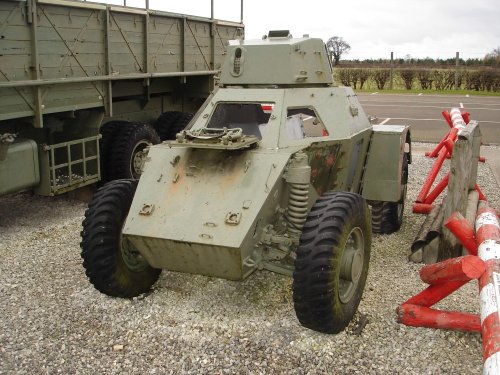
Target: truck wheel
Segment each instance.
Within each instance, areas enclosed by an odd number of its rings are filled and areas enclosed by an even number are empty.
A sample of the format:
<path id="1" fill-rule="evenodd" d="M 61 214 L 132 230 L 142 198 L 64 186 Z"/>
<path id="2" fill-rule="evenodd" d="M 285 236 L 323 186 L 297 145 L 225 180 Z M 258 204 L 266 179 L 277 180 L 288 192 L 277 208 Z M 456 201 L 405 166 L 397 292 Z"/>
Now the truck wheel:
<path id="1" fill-rule="evenodd" d="M 328 192 L 320 197 L 311 209 L 301 235 L 293 275 L 293 297 L 296 315 L 302 325 L 313 330 L 325 333 L 337 333 L 343 330 L 349 323 L 356 311 L 361 299 L 367 277 L 371 246 L 371 222 L 369 209 L 364 199 L 357 194 L 345 192 Z"/>
<path id="2" fill-rule="evenodd" d="M 149 124 L 132 123 L 120 129 L 116 135 L 110 158 L 111 175 L 113 179 L 138 179 L 142 172 L 142 168 L 147 154 L 145 150 L 148 146 L 160 143 L 160 139 L 154 129 Z"/>
<path id="3" fill-rule="evenodd" d="M 159 277 L 161 270 L 152 268 L 128 240 L 122 238 L 121 231 L 129 210 L 137 185 L 137 181 L 131 180 L 117 180 L 109 183 L 100 188 L 94 196 L 85 213 L 85 218 L 82 224 L 83 228 L 81 235 L 81 255 L 87 276 L 96 289 L 109 296 L 130 298 L 147 292 Z"/>
<path id="4" fill-rule="evenodd" d="M 193 115 L 189 113 L 185 113 L 177 111 L 168 111 L 170 112 L 165 112 L 161 115 L 160 115 L 155 124 L 155 128 L 160 137 L 161 140 L 174 140 L 177 133 L 184 129 L 191 119 L 192 119 Z"/>
<path id="5" fill-rule="evenodd" d="M 184 130 L 189 123 L 193 117 L 193 114 L 189 113 L 182 113 L 182 114 L 176 122 L 172 125 L 171 132 L 169 136 L 172 140 L 176 138 L 176 134 Z"/>
<path id="6" fill-rule="evenodd" d="M 401 175 L 401 198 L 399 202 L 371 201 L 372 223 L 372 227 L 373 233 L 382 234 L 389 234 L 399 230 L 403 221 L 404 205 L 406 200 L 408 176 L 408 156 L 405 152 L 403 156 L 403 161 Z"/>
<path id="7" fill-rule="evenodd" d="M 126 127 L 129 123 L 126 121 L 111 121 L 101 126 L 99 131 L 102 136 L 99 142 L 100 165 L 101 177 L 101 182 L 104 183 L 110 181 L 111 171 L 110 163 L 111 147 L 113 143 L 115 136 L 121 127 Z"/>

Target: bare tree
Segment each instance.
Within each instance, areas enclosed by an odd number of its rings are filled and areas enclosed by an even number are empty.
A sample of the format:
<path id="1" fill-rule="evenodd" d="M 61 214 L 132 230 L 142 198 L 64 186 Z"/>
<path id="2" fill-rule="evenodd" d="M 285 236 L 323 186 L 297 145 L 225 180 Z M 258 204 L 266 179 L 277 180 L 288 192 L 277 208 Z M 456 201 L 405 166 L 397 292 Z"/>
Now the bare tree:
<path id="1" fill-rule="evenodd" d="M 372 75 L 373 79 L 376 83 L 377 87 L 379 90 L 383 90 L 387 81 L 390 77 L 390 70 L 388 69 L 375 69 Z"/>
<path id="2" fill-rule="evenodd" d="M 486 54 L 485 59 L 487 60 L 492 59 L 490 60 L 495 60 L 499 61 L 500 59 L 500 47 L 496 47 L 498 48 L 494 48 L 490 53 Z"/>
<path id="3" fill-rule="evenodd" d="M 399 73 L 404 83 L 405 87 L 407 90 L 411 90 L 413 85 L 413 83 L 416 73 L 414 69 L 401 69 Z"/>
<path id="4" fill-rule="evenodd" d="M 336 36 L 329 38 L 326 44 L 326 47 L 333 65 L 338 65 L 340 59 L 343 54 L 349 52 L 351 48 L 349 44 L 345 41 L 344 41 L 342 37 Z"/>

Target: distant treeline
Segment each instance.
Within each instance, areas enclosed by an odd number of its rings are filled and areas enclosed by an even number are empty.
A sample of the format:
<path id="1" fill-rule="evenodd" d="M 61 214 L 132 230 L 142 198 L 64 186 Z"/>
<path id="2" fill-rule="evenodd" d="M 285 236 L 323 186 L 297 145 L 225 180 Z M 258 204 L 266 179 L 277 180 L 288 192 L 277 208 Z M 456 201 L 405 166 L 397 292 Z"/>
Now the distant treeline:
<path id="1" fill-rule="evenodd" d="M 398 58 L 393 60 L 393 67 L 421 67 L 438 68 L 454 67 L 456 64 L 456 58 L 442 59 L 438 59 L 426 58 L 422 59 L 408 58 Z M 462 59 L 458 59 L 458 65 L 464 67 L 487 67 L 500 68 L 500 57 L 484 57 L 486 58 Z M 343 67 L 388 67 L 392 64 L 390 59 L 366 59 L 364 60 L 342 60 L 340 65 Z"/>
<path id="2" fill-rule="evenodd" d="M 399 89 L 444 90 L 461 89 L 468 90 L 500 92 L 500 68 L 478 66 L 460 67 L 457 71 L 454 66 L 449 68 L 413 67 L 406 65 L 404 67 L 395 65 L 393 69 L 385 67 L 348 67 L 343 62 L 342 67 L 338 66 L 334 67 L 334 79 L 337 84 L 341 84 L 345 86 L 350 86 L 355 89 L 373 89 L 382 90 L 391 88 L 391 69 L 392 71 L 392 89 Z M 457 80 L 457 87 L 455 87 L 455 80 Z"/>

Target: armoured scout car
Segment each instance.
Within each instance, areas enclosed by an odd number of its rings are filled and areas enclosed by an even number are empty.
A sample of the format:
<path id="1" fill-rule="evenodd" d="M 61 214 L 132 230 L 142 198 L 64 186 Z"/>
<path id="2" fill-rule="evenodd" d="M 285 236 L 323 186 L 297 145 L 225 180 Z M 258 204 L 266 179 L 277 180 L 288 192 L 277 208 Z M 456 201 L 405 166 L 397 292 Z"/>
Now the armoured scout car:
<path id="1" fill-rule="evenodd" d="M 105 185 L 96 193 L 85 214 L 81 245 L 86 274 L 96 289 L 110 296 L 132 297 L 148 291 L 158 278 L 162 269 L 240 280 L 261 269 L 293 276 L 293 299 L 297 317 L 302 325 L 321 332 L 335 333 L 345 329 L 355 312 L 361 299 L 368 272 L 372 231 L 386 233 L 397 230 L 401 224 L 410 156 L 410 134 L 407 126 L 371 126 L 351 88 L 333 86 L 331 66 L 322 40 L 307 37 L 294 39 L 286 32 L 272 32 L 261 41 L 234 41 L 229 45 L 218 88 L 198 111 L 186 129 L 178 133 L 175 140 L 150 147 L 140 180 L 116 180 Z"/>

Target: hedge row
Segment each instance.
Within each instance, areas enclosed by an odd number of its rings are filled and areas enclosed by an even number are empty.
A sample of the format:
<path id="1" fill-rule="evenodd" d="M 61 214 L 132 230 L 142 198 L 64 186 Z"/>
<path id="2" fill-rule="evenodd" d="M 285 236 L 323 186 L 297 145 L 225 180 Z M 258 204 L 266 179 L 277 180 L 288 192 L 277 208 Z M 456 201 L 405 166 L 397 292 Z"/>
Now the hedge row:
<path id="1" fill-rule="evenodd" d="M 398 89 L 447 90 L 451 90 L 455 89 L 455 70 L 451 69 L 422 69 L 407 68 L 403 69 L 393 69 L 393 88 Z M 390 85 L 391 68 L 334 68 L 334 79 L 336 83 L 346 86 L 350 86 L 356 89 L 376 89 L 381 90 L 388 89 Z M 500 69 L 492 69 L 485 68 L 481 69 L 470 69 L 458 71 L 458 89 L 499 92 L 500 90 Z"/>
<path id="2" fill-rule="evenodd" d="M 437 59 L 425 58 L 421 59 L 411 58 L 394 58 L 392 63 L 395 68 L 418 68 L 422 69 L 426 68 L 439 69 L 453 69 L 456 65 L 456 58 L 442 59 Z M 491 57 L 468 59 L 459 58 L 459 66 L 478 69 L 487 67 L 500 68 L 500 56 L 496 57 L 492 56 Z M 389 67 L 391 63 L 391 59 L 374 59 L 354 60 L 342 59 L 341 62 L 342 66 L 347 67 L 354 67 L 358 68 L 362 67 L 381 68 Z"/>

